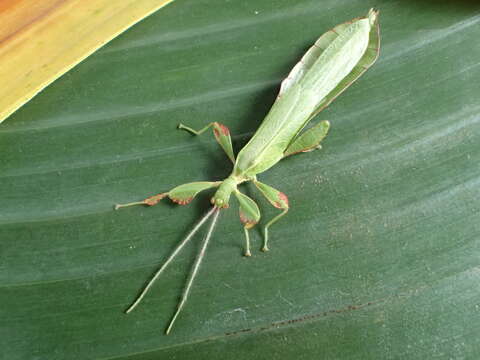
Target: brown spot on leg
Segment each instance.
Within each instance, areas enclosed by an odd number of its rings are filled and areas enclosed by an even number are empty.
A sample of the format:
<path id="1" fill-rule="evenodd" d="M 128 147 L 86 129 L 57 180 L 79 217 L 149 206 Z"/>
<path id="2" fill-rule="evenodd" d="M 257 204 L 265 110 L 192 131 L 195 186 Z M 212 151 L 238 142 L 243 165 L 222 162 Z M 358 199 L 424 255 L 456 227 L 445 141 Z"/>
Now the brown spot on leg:
<path id="1" fill-rule="evenodd" d="M 289 207 L 289 201 L 287 196 L 283 192 L 279 192 L 279 199 L 284 203 L 287 208 Z"/>
<path id="2" fill-rule="evenodd" d="M 193 197 L 181 199 L 179 198 L 174 198 L 170 197 L 171 200 L 176 203 L 180 205 L 186 205 L 190 203 L 193 199 Z"/>
<path id="3" fill-rule="evenodd" d="M 222 133 L 224 134 L 222 135 L 229 136 L 230 134 L 229 129 L 225 125 L 218 123 L 220 124 L 218 124 L 220 128 Z"/>
<path id="4" fill-rule="evenodd" d="M 240 214 L 240 219 L 243 224 L 244 224 L 245 228 L 249 229 L 256 225 L 258 223 L 256 222 L 251 220 L 246 217 L 245 216 L 241 211 Z"/>
<path id="5" fill-rule="evenodd" d="M 158 194 L 145 199 L 144 202 L 145 204 L 149 206 L 153 206 L 155 205 L 169 194 L 165 193 L 160 193 L 162 194 Z"/>

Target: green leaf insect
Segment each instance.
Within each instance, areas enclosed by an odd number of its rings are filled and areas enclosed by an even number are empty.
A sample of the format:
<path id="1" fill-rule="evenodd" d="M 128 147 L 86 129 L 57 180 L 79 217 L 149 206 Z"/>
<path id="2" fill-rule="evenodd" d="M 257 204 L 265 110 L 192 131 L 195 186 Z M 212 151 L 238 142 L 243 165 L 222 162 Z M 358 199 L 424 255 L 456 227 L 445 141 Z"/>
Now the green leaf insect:
<path id="1" fill-rule="evenodd" d="M 225 180 L 213 182 L 195 182 L 181 185 L 167 192 L 152 196 L 142 201 L 120 205 L 116 205 L 116 209 L 133 205 L 146 205 L 153 206 L 166 197 L 179 204 L 184 205 L 190 203 L 199 192 L 212 188 L 218 188 L 211 199 L 212 208 L 194 227 L 175 249 L 158 271 L 154 275 L 132 305 L 125 312 L 130 312 L 138 305 L 155 281 L 207 220 L 213 217 L 199 254 L 196 259 L 176 311 L 166 330 L 168 334 L 186 302 L 193 282 L 198 271 L 221 210 L 229 207 L 230 198 L 233 193 L 239 204 L 240 219 L 244 226 L 246 243 L 245 256 L 251 256 L 249 236 L 249 230 L 259 222 L 260 210 L 253 200 L 238 190 L 239 184 L 251 181 L 264 197 L 275 207 L 282 211 L 264 226 L 263 251 L 268 251 L 269 228 L 289 211 L 289 202 L 287 196 L 278 190 L 257 180 L 257 175 L 269 169 L 285 157 L 318 149 L 330 126 L 329 121 L 322 121 L 305 131 L 301 132 L 312 118 L 327 106 L 367 70 L 376 60 L 379 54 L 380 38 L 379 34 L 378 11 L 371 9 L 366 17 L 357 18 L 337 26 L 321 36 L 306 53 L 282 83 L 277 98 L 268 114 L 256 132 L 235 158 L 228 127 L 214 121 L 198 131 L 181 124 L 178 127 L 196 135 L 204 133 L 207 129 L 212 128 L 215 138 L 233 164 L 233 171 Z"/>

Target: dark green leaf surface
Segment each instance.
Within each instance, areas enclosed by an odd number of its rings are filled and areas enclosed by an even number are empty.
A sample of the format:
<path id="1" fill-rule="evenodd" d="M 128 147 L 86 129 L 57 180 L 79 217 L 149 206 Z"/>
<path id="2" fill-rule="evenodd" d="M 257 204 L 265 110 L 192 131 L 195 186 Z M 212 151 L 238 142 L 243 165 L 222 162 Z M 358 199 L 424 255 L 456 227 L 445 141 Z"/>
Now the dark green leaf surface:
<path id="1" fill-rule="evenodd" d="M 247 1 L 215 0 L 177 1 L 128 31 L 50 86 L 0 127 L 1 173 L 0 204 L 0 359 L 34 359 L 477 359 L 480 355 L 480 166 L 480 46 L 480 10 L 476 1 L 363 1 L 265 0 Z M 235 151 L 239 150 L 259 125 L 275 97 L 281 80 L 318 36 L 339 23 L 365 14 L 372 5 L 381 9 L 382 47 L 380 58 L 370 71 L 316 118 L 330 120 L 332 126 L 321 150 L 287 158 L 258 179 L 288 194 L 292 210 L 270 231 L 270 253 L 260 253 L 261 231 L 252 231 L 253 257 L 242 258 L 243 234 L 234 200 L 229 211 L 224 211 L 189 301 L 170 337 L 162 334 L 172 314 L 201 239 L 197 237 L 157 283 L 142 305 L 127 317 L 123 312 L 156 268 L 209 205 L 208 191 L 185 208 L 165 201 L 153 208 L 135 207 L 113 212 L 113 204 L 138 200 L 186 182 L 219 180 L 229 174 L 232 166 L 210 133 L 197 138 L 175 129 L 180 121 L 197 129 L 214 120 L 226 124 L 232 132 Z M 263 224 L 278 212 L 250 186 L 244 191 L 259 202 Z"/>

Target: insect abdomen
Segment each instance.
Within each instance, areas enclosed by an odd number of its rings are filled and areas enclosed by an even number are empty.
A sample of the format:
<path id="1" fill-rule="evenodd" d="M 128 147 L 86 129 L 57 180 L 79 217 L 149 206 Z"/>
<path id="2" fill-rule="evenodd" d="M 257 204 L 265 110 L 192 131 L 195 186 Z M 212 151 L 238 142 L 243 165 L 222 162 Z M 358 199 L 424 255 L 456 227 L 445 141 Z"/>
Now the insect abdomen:
<path id="1" fill-rule="evenodd" d="M 244 174 L 251 176 L 263 172 L 278 162 L 283 156 L 285 150 L 288 146 L 292 139 L 292 134 L 296 134 L 303 126 L 311 110 L 308 105 L 308 101 L 309 94 L 301 90 L 299 86 L 295 86 L 284 96 L 277 100 L 257 131 L 252 138 L 239 153 L 237 159 L 235 166 L 236 174 Z"/>

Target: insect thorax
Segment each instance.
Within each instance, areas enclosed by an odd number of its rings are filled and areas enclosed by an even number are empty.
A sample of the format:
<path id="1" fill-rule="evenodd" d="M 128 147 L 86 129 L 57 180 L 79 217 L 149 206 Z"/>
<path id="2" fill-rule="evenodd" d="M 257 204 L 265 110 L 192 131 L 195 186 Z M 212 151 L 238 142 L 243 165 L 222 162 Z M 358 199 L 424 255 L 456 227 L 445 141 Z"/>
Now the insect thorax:
<path id="1" fill-rule="evenodd" d="M 231 174 L 228 178 L 223 181 L 214 195 L 211 200 L 212 204 L 220 208 L 227 208 L 229 205 L 229 200 L 232 192 L 236 191 L 238 184 L 244 181 L 244 180 L 236 178 Z"/>

